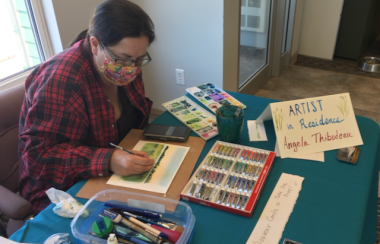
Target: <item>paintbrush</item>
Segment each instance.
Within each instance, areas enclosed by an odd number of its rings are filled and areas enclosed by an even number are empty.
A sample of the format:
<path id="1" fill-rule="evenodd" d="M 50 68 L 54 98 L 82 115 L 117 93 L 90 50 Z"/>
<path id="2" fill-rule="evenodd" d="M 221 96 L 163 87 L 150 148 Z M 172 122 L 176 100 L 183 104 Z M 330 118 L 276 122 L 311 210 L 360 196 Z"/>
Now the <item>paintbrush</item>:
<path id="1" fill-rule="evenodd" d="M 237 118 L 238 117 L 240 113 L 241 107 L 239 106 L 236 111 L 234 117 L 235 118 Z"/>
<path id="2" fill-rule="evenodd" d="M 217 107 L 216 110 L 221 118 L 222 117 L 223 117 L 219 109 Z"/>
<path id="3" fill-rule="evenodd" d="M 142 210 L 131 208 L 122 204 L 110 203 L 111 202 L 106 202 L 103 204 L 107 207 L 111 207 L 111 209 L 110 210 L 118 213 L 121 214 L 120 210 L 128 212 L 139 216 L 146 219 L 156 222 L 156 225 L 161 226 L 161 225 L 165 227 L 182 233 L 184 231 L 184 227 L 179 225 L 177 225 L 177 223 L 172 222 L 165 219 L 162 219 L 162 215 L 151 211 L 143 210 Z"/>
<path id="4" fill-rule="evenodd" d="M 166 239 L 170 241 L 171 242 L 176 243 L 180 237 L 182 233 L 177 231 L 175 231 L 159 225 L 156 223 L 152 222 L 148 221 L 150 222 L 146 225 L 150 226 L 159 232 L 160 232 L 166 235 L 167 237 Z M 129 219 L 132 217 L 143 222 L 143 221 L 147 221 L 147 220 L 136 215 L 123 211 L 122 213 L 126 215 L 123 215 Z"/>
<path id="5" fill-rule="evenodd" d="M 177 242 L 180 237 L 182 233 L 177 231 L 171 230 L 171 229 L 154 222 L 141 217 L 130 213 L 126 211 L 123 211 L 119 209 L 115 208 L 111 208 L 110 211 L 117 212 L 115 213 L 121 214 L 128 218 L 131 217 L 132 217 L 142 222 L 144 222 L 146 223 L 156 230 L 167 235 L 168 238 L 165 238 L 172 242 L 175 243 Z"/>
<path id="6" fill-rule="evenodd" d="M 113 208 L 109 209 L 109 210 L 117 213 L 122 215 L 125 214 L 133 217 L 145 223 L 147 223 L 163 227 L 163 228 L 170 229 L 169 227 L 161 225 L 162 224 L 153 221 L 149 219 L 145 218 L 124 210 L 116 208 Z"/>
<path id="7" fill-rule="evenodd" d="M 119 149 L 129 153 L 129 154 L 136 155 L 138 154 L 133 153 L 133 152 L 123 148 L 123 147 L 116 145 L 110 142 L 108 142 L 108 144 Z"/>

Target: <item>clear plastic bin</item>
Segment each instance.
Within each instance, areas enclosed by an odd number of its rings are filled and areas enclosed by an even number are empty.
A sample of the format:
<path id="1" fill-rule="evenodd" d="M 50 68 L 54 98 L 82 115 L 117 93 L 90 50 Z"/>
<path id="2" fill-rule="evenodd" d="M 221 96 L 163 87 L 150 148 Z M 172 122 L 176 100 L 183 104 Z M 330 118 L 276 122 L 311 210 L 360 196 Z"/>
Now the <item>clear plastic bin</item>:
<path id="1" fill-rule="evenodd" d="M 75 217 L 70 224 L 72 232 L 78 244 L 81 243 L 107 244 L 107 241 L 96 236 L 91 235 L 87 232 L 92 232 L 92 225 L 94 221 L 99 218 L 99 213 L 105 208 L 109 208 L 104 206 L 104 202 L 110 202 L 118 204 L 123 204 L 133 208 L 148 210 L 162 214 L 162 218 L 175 222 L 179 225 L 184 227 L 184 230 L 181 236 L 177 242 L 177 244 L 185 244 L 191 241 L 195 221 L 195 217 L 192 213 L 192 210 L 186 203 L 170 199 L 160 197 L 125 191 L 110 189 L 99 192 L 90 199 L 87 202 L 81 210 Z M 85 208 L 89 211 L 89 216 L 85 217 L 81 216 Z"/>

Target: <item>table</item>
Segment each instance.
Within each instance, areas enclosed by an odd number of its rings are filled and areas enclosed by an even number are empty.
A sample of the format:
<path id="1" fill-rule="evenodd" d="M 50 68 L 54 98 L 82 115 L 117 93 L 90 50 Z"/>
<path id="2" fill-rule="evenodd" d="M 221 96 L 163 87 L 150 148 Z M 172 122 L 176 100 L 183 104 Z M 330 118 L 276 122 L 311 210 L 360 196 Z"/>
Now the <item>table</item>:
<path id="1" fill-rule="evenodd" d="M 375 244 L 377 227 L 377 210 L 378 178 L 380 157 L 379 142 L 380 130 L 378 124 L 372 120 L 361 116 L 356 117 L 364 144 L 360 146 L 361 152 L 356 166 L 338 161 L 335 156 L 338 150 L 325 151 L 325 162 L 318 162 L 287 158 L 287 159 L 276 158 L 251 218 L 244 217 L 193 203 L 188 202 L 196 218 L 193 237 L 191 243 L 197 244 L 204 243 L 246 243 L 264 208 L 281 174 L 286 173 L 301 176 L 305 178 L 296 204 L 283 233 L 280 243 L 286 238 L 303 243 L 313 244 L 328 243 L 366 243 Z M 26 222 L 24 226 L 12 235 L 10 239 L 20 242 L 42 243 L 51 235 L 57 233 L 71 233 L 70 226 L 71 219 L 66 219 L 55 215 L 52 211 L 53 205 L 51 204 L 32 220 Z M 231 92 L 230 94 L 246 105 L 245 120 L 253 120 L 257 118 L 270 102 L 277 102 L 274 100 Z M 273 151 L 275 142 L 275 134 L 272 121 L 266 121 L 265 126 L 269 141 L 261 142 L 249 142 L 247 123 L 244 123 L 242 135 L 238 143 L 241 144 Z M 180 121 L 176 120 L 170 113 L 165 112 L 153 122 L 158 124 L 183 125 Z M 219 136 L 207 142 L 197 163 L 198 166 Z M 74 196 L 86 181 L 82 180 L 69 189 L 68 193 Z M 87 199 L 77 199 L 84 204 Z M 193 132 L 192 136 L 197 136 Z"/>

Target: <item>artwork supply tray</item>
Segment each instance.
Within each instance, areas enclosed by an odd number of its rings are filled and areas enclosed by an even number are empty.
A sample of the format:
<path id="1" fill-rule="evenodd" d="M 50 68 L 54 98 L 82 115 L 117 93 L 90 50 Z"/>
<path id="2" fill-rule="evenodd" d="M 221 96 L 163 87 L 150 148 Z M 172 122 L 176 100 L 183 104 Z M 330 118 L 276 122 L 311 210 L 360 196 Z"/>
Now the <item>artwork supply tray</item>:
<path id="1" fill-rule="evenodd" d="M 244 109 L 247 107 L 243 104 L 226 92 L 217 86 L 212 83 L 207 83 L 205 84 L 204 84 L 189 88 L 186 89 L 186 91 L 203 104 L 210 110 L 214 113 L 216 113 L 216 109 L 224 105 L 233 105 L 238 106 Z"/>
<path id="2" fill-rule="evenodd" d="M 207 140 L 216 136 L 218 132 L 215 115 L 206 110 L 186 96 L 183 96 L 176 99 L 167 102 L 162 104 L 168 112 L 169 112 L 203 139 Z"/>
<path id="3" fill-rule="evenodd" d="M 212 148 L 205 157 L 183 190 L 180 195 L 182 200 L 193 202 L 237 214 L 247 217 L 251 217 L 254 208 L 275 158 L 275 152 L 221 141 L 216 141 Z"/>
<path id="4" fill-rule="evenodd" d="M 131 208 L 150 211 L 161 214 L 162 218 L 176 223 L 179 226 L 184 227 L 183 231 L 176 244 L 184 244 L 190 242 L 195 222 L 195 218 L 190 207 L 186 203 L 174 200 L 132 192 L 111 189 L 99 192 L 92 197 L 77 214 L 72 221 L 70 225 L 73 234 L 76 239 L 77 244 L 91 243 L 94 244 L 107 244 L 107 240 L 101 238 L 88 233 L 93 232 L 92 228 L 92 224 L 99 218 L 99 214 L 105 209 L 110 209 L 103 204 L 106 202 L 125 205 Z M 83 216 L 82 214 L 86 208 L 89 212 L 89 216 Z"/>

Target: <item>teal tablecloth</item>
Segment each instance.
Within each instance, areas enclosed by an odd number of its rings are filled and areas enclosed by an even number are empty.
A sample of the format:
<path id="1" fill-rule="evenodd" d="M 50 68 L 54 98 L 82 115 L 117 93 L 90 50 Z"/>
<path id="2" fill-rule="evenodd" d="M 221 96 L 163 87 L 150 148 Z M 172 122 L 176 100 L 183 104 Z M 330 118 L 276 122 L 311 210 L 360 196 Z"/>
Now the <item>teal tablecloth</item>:
<path id="1" fill-rule="evenodd" d="M 356 116 L 364 145 L 360 146 L 361 153 L 356 166 L 339 161 L 335 158 L 337 150 L 325 152 L 325 162 L 317 162 L 293 159 L 286 159 L 276 158 L 272 168 L 251 218 L 244 217 L 188 202 L 196 218 L 194 233 L 191 243 L 195 244 L 206 243 L 246 243 L 262 212 L 281 174 L 287 173 L 301 176 L 305 178 L 296 204 L 283 233 L 280 243 L 286 238 L 303 243 L 312 244 L 363 243 L 374 244 L 376 239 L 377 221 L 377 197 L 379 166 L 379 140 L 380 130 L 378 124 L 372 120 L 364 117 Z M 28 221 L 21 229 L 12 235 L 10 239 L 20 242 L 43 243 L 46 238 L 55 233 L 71 233 L 70 226 L 71 219 L 66 219 L 55 215 L 52 211 L 53 205 L 50 205 L 32 220 Z M 231 92 L 231 94 L 247 106 L 245 113 L 245 120 L 253 120 L 257 118 L 269 103 L 277 101 L 269 99 Z M 249 142 L 247 123 L 244 124 L 243 132 L 239 144 L 270 150 L 274 150 L 275 134 L 272 122 L 268 121 L 265 125 L 269 141 L 261 142 Z M 153 122 L 160 124 L 183 125 L 170 114 L 166 112 L 159 117 Z M 207 142 L 197 164 L 198 165 L 214 143 L 219 138 L 217 137 Z M 68 192 L 73 196 L 79 191 L 86 181 L 82 180 L 71 188 Z M 79 199 L 83 204 L 88 200 Z M 193 132 L 192 136 L 196 136 Z"/>

